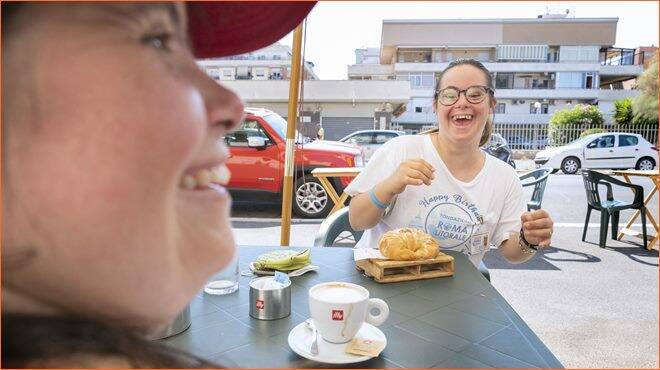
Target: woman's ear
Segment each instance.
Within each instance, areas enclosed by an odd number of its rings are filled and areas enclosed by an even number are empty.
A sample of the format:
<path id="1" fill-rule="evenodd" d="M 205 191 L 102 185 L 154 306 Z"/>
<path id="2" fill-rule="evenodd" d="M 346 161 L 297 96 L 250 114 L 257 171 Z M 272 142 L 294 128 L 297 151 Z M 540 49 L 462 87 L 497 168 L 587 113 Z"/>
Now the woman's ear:
<path id="1" fill-rule="evenodd" d="M 497 103 L 497 100 L 493 95 L 491 99 L 491 104 L 490 104 L 492 109 L 494 109 L 496 107 Z"/>

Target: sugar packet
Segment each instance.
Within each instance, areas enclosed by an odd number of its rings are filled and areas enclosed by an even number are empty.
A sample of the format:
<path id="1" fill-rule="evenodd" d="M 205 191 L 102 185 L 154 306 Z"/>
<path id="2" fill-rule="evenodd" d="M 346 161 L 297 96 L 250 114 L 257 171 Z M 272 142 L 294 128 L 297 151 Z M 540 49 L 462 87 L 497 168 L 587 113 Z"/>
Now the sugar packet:
<path id="1" fill-rule="evenodd" d="M 385 347 L 386 343 L 383 341 L 372 339 L 357 337 L 356 335 L 351 341 L 347 347 L 345 352 L 352 354 L 363 356 L 375 357 L 379 355 Z"/>

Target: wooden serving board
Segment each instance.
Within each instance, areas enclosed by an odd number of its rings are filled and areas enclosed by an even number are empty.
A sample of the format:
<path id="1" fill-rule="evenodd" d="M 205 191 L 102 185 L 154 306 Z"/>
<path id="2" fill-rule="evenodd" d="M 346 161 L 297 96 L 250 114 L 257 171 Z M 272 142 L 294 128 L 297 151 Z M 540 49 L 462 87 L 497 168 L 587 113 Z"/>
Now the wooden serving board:
<path id="1" fill-rule="evenodd" d="M 411 261 L 398 261 L 378 259 L 368 259 L 356 261 L 356 267 L 364 272 L 368 276 L 372 276 L 376 282 L 384 283 L 408 281 L 450 276 L 454 275 L 454 257 L 441 253 L 434 259 Z"/>

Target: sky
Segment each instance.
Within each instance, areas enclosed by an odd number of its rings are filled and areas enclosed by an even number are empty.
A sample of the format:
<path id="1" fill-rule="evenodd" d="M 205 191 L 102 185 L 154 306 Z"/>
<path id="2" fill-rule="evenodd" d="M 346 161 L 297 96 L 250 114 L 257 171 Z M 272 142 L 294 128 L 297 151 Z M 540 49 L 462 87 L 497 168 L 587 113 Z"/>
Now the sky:
<path id="1" fill-rule="evenodd" d="M 314 70 L 321 80 L 347 80 L 347 65 L 355 63 L 355 49 L 367 47 L 380 47 L 380 39 L 383 19 L 462 19 L 497 18 L 534 18 L 549 11 L 553 13 L 563 13 L 568 8 L 571 13 L 568 17 L 583 18 L 606 17 L 619 17 L 615 47 L 634 48 L 638 46 L 658 45 L 658 1 L 597 1 L 577 2 L 573 1 L 557 2 L 532 1 L 442 2 L 431 1 L 423 2 L 401 1 L 320 1 L 308 16 L 304 53 L 305 59 L 315 64 Z M 292 46 L 292 33 L 279 41 L 287 46 Z"/>

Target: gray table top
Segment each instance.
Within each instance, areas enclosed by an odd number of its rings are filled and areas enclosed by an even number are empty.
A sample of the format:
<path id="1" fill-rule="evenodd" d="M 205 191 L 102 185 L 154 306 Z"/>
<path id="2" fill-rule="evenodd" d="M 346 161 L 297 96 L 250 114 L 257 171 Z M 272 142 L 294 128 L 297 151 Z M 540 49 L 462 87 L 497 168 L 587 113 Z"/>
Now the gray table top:
<path id="1" fill-rule="evenodd" d="M 380 284 L 361 274 L 354 266 L 352 250 L 348 248 L 325 248 L 313 247 L 312 260 L 320 269 L 292 279 L 292 314 L 284 319 L 269 321 L 258 320 L 249 316 L 249 281 L 255 277 L 241 276 L 239 291 L 225 296 L 215 296 L 199 293 L 191 303 L 191 328 L 180 334 L 161 341 L 167 344 L 229 367 L 267 368 L 286 368 L 339 367 L 343 366 L 317 363 L 299 356 L 289 348 L 287 340 L 290 330 L 309 317 L 307 290 L 319 282 L 340 281 L 356 283 L 368 289 L 371 296 L 384 299 L 390 307 L 390 317 L 379 327 L 386 335 L 388 344 L 379 357 L 361 363 L 349 364 L 344 367 L 353 368 L 439 367 L 443 368 L 472 367 L 523 368 L 531 367 L 560 368 L 561 364 L 504 299 L 463 254 L 448 251 L 455 259 L 455 275 L 450 277 L 396 283 Z M 247 269 L 249 264 L 257 255 L 276 248 L 243 246 L 239 248 L 241 270 Z"/>

